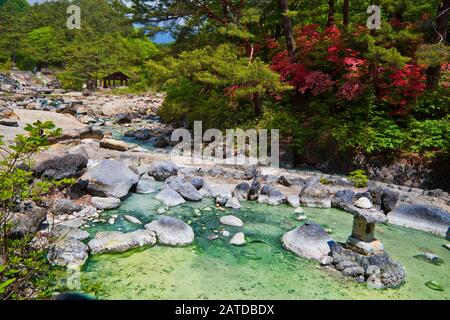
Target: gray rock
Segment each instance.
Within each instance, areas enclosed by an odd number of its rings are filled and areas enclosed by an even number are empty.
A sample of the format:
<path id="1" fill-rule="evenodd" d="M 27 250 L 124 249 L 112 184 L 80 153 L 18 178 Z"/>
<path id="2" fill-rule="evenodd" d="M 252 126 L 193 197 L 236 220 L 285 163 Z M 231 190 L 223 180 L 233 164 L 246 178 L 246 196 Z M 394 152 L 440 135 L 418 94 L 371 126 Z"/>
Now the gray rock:
<path id="1" fill-rule="evenodd" d="M 375 265 L 371 265 L 366 268 L 365 274 L 367 278 L 375 274 L 380 274 L 381 272 L 381 270 L 379 266 Z"/>
<path id="2" fill-rule="evenodd" d="M 202 189 L 203 185 L 204 185 L 204 181 L 203 178 L 199 177 L 195 177 L 191 179 L 190 183 L 198 190 Z"/>
<path id="3" fill-rule="evenodd" d="M 131 114 L 127 113 L 119 113 L 114 115 L 115 121 L 118 124 L 122 124 L 131 123 L 133 118 Z"/>
<path id="4" fill-rule="evenodd" d="M 332 240 L 327 232 L 319 225 L 312 223 L 305 223 L 305 224 L 284 234 L 282 240 L 283 247 L 299 256 L 307 258 L 314 259 L 319 261 L 330 253 L 330 248 L 329 244 Z"/>
<path id="5" fill-rule="evenodd" d="M 149 175 L 154 177 L 157 181 L 163 181 L 167 179 L 168 177 L 172 176 L 177 175 L 178 169 L 178 167 L 171 161 L 157 161 L 152 163 L 149 169 Z"/>
<path id="6" fill-rule="evenodd" d="M 159 219 L 148 224 L 144 226 L 147 229 L 155 232 L 160 243 L 171 246 L 186 245 L 191 244 L 194 240 L 194 233 L 192 229 L 189 225 L 182 221 L 178 219 L 171 217 L 165 216 L 161 216 Z"/>
<path id="7" fill-rule="evenodd" d="M 355 267 L 350 267 L 343 270 L 341 271 L 342 275 L 349 277 L 357 277 L 363 275 L 364 275 L 364 270 L 362 267 L 358 266 L 353 266 Z"/>
<path id="8" fill-rule="evenodd" d="M 182 183 L 176 190 L 185 200 L 192 201 L 200 201 L 202 200 L 202 196 L 192 184 L 188 183 Z"/>
<path id="9" fill-rule="evenodd" d="M 89 248 L 85 244 L 80 241 L 73 238 L 69 238 L 57 242 L 50 248 L 47 257 L 49 262 L 53 265 L 64 266 L 70 268 L 78 268 L 84 265 L 88 257 L 88 252 Z"/>
<path id="10" fill-rule="evenodd" d="M 228 215 L 220 218 L 220 223 L 225 225 L 237 227 L 241 227 L 244 225 L 241 219 L 232 215 Z"/>
<path id="11" fill-rule="evenodd" d="M 251 183 L 250 189 L 248 193 L 248 199 L 252 201 L 254 201 L 258 199 L 261 188 L 261 183 L 258 181 L 257 180 L 253 180 L 252 185 Z"/>
<path id="12" fill-rule="evenodd" d="M 227 207 L 235 209 L 240 209 L 241 207 L 241 206 L 238 199 L 236 198 L 238 197 L 233 197 L 229 199 L 225 205 L 225 207 Z"/>
<path id="13" fill-rule="evenodd" d="M 55 179 L 59 180 L 65 178 L 70 178 L 79 177 L 87 166 L 88 160 L 84 155 L 80 154 L 56 154 L 53 158 L 41 161 L 37 161 L 33 168 L 33 172 L 38 176 L 42 176 L 48 178 Z"/>
<path id="14" fill-rule="evenodd" d="M 399 193 L 391 189 L 386 188 L 385 190 L 384 188 L 381 197 L 381 211 L 382 209 L 385 214 L 387 214 L 395 209 L 397 205 L 399 198 Z"/>
<path id="15" fill-rule="evenodd" d="M 181 195 L 179 194 L 174 190 L 168 187 L 164 187 L 163 190 L 158 193 L 154 198 L 164 203 L 164 205 L 170 207 L 179 205 L 183 203 L 185 203 L 185 201 Z"/>
<path id="16" fill-rule="evenodd" d="M 286 198 L 287 203 L 292 207 L 297 208 L 300 206 L 300 199 L 298 195 L 288 195 Z"/>
<path id="17" fill-rule="evenodd" d="M 49 236 L 57 241 L 60 241 L 66 239 L 73 239 L 81 241 L 88 239 L 90 235 L 87 231 L 77 228 L 64 225 L 60 224 L 53 226 Z"/>
<path id="18" fill-rule="evenodd" d="M 133 186 L 139 182 L 139 177 L 122 162 L 114 160 L 102 160 L 99 164 L 89 170 L 83 175 L 82 179 L 88 181 L 87 189 L 90 194 L 95 196 L 108 197 L 122 198 L 126 196 L 131 188 Z"/>
<path id="19" fill-rule="evenodd" d="M 296 187 L 301 186 L 304 184 L 305 180 L 299 177 L 282 175 L 277 180 L 278 183 L 284 186 L 289 187 L 298 186 Z"/>
<path id="20" fill-rule="evenodd" d="M 255 178 L 256 178 L 257 174 L 258 174 L 258 170 L 256 165 L 249 165 L 251 166 L 247 166 L 244 170 L 243 179 L 246 180 L 251 180 Z"/>
<path id="21" fill-rule="evenodd" d="M 259 203 L 264 203 L 272 205 L 279 205 L 285 202 L 286 198 L 279 190 L 274 187 L 270 185 L 267 184 L 262 187 L 258 200 Z"/>
<path id="22" fill-rule="evenodd" d="M 109 252 L 124 252 L 131 249 L 148 245 L 151 246 L 156 243 L 156 236 L 154 232 L 146 230 L 138 230 L 133 232 L 127 233 L 123 233 L 118 231 L 114 231 L 100 232 L 96 234 L 95 238 L 89 241 L 88 245 L 90 249 L 92 254 L 97 254 Z"/>
<path id="23" fill-rule="evenodd" d="M 71 200 L 69 199 L 62 198 L 57 200 L 53 203 L 53 213 L 57 215 L 66 214 L 71 214 L 82 209 L 82 207 Z"/>
<path id="24" fill-rule="evenodd" d="M 434 206 L 423 204 L 404 204 L 399 206 L 393 211 L 388 214 L 389 220 L 390 223 L 424 231 L 444 236 L 450 239 L 450 235 L 448 231 L 450 227 L 450 214 L 443 209 Z"/>
<path id="25" fill-rule="evenodd" d="M 340 190 L 336 192 L 332 200 L 332 203 L 336 201 L 349 204 L 352 204 L 355 196 L 355 193 L 351 190 Z"/>
<path id="26" fill-rule="evenodd" d="M 165 181 L 165 185 L 169 186 L 171 189 L 176 190 L 185 182 L 184 178 L 178 175 L 168 177 Z"/>
<path id="27" fill-rule="evenodd" d="M 308 207 L 323 208 L 331 208 L 331 197 L 329 192 L 327 188 L 326 188 L 316 180 L 311 180 L 306 182 L 304 187 L 300 195 L 300 201 L 301 205 Z"/>
<path id="28" fill-rule="evenodd" d="M 22 212 L 12 213 L 11 217 L 9 221 L 12 226 L 8 233 L 9 236 L 18 237 L 22 237 L 27 234 L 32 234 L 36 232 L 42 223 L 46 218 L 46 210 L 36 206 L 29 208 L 25 208 Z"/>
<path id="29" fill-rule="evenodd" d="M 152 177 L 148 176 L 148 174 L 143 174 L 145 175 L 142 175 L 136 187 L 136 193 L 141 194 L 147 194 L 155 192 L 157 189 L 156 182 L 155 184 L 155 179 Z"/>
<path id="30" fill-rule="evenodd" d="M 233 195 L 240 201 L 244 201 L 248 199 L 248 197 L 250 189 L 250 185 L 246 182 L 242 182 L 237 185 L 233 191 Z"/>
<path id="31" fill-rule="evenodd" d="M 101 210 L 105 210 L 114 209 L 119 207 L 121 203 L 121 200 L 117 198 L 111 197 L 106 197 L 108 198 L 102 197 L 92 197 L 91 200 L 92 205 L 96 208 Z"/>

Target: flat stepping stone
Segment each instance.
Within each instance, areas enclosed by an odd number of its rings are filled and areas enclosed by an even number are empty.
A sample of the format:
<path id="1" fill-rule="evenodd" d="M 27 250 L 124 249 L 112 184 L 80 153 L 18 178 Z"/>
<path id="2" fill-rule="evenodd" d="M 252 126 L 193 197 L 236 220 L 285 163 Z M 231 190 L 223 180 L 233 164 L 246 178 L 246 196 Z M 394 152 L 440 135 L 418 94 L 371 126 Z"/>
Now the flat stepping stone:
<path id="1" fill-rule="evenodd" d="M 232 215 L 228 215 L 220 218 L 220 223 L 225 225 L 237 227 L 243 227 L 244 224 L 242 220 Z"/>

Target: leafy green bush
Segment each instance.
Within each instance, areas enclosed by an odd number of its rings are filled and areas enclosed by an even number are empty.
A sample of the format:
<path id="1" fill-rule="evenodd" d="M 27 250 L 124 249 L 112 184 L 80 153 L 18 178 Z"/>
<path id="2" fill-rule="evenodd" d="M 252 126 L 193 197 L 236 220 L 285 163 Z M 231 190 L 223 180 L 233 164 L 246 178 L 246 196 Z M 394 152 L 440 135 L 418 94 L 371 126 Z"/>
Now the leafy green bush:
<path id="1" fill-rule="evenodd" d="M 368 178 L 364 170 L 359 169 L 349 173 L 349 177 L 350 181 L 352 181 L 355 186 L 355 187 L 362 188 L 367 187 L 368 179 Z"/>
<path id="2" fill-rule="evenodd" d="M 27 295 L 25 290 L 34 287 L 38 292 L 31 295 L 39 295 L 42 290 L 46 290 L 43 280 L 49 277 L 49 269 L 46 265 L 42 253 L 32 249 L 30 243 L 31 237 L 20 239 L 10 239 L 9 235 L 12 225 L 12 219 L 18 205 L 25 200 L 37 198 L 54 186 L 58 187 L 73 181 L 69 179 L 54 183 L 48 182 L 33 183 L 33 173 L 18 166 L 25 163 L 25 167 L 31 167 L 33 156 L 40 151 L 48 146 L 50 137 L 55 137 L 61 134 L 61 129 L 55 127 L 52 122 L 45 122 L 37 121 L 24 127 L 28 135 L 18 134 L 12 144 L 5 146 L 0 135 L 0 151 L 2 157 L 0 161 L 0 242 L 1 246 L 0 261 L 0 298 L 21 298 Z M 44 286 L 44 288 L 39 288 L 35 286 Z"/>

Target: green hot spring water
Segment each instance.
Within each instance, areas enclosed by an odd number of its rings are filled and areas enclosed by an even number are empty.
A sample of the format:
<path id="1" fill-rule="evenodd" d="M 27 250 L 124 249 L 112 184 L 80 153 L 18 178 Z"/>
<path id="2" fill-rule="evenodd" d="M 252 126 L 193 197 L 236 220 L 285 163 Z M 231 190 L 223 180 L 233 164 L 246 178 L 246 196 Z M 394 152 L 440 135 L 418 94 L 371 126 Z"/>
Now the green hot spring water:
<path id="1" fill-rule="evenodd" d="M 407 273 L 407 283 L 398 289 L 376 290 L 368 289 L 365 284 L 357 284 L 354 280 L 342 278 L 339 273 L 326 270 L 320 267 L 318 262 L 300 258 L 283 249 L 280 240 L 283 233 L 303 223 L 295 220 L 294 209 L 285 205 L 276 207 L 243 201 L 241 210 L 228 209 L 224 212 L 215 208 L 210 199 L 197 203 L 188 203 L 171 209 L 166 214 L 187 221 L 194 230 L 196 237 L 194 244 L 187 247 L 173 248 L 159 245 L 134 250 L 120 254 L 106 254 L 91 256 L 81 272 L 81 291 L 101 299 L 450 299 L 450 252 L 442 246 L 447 240 L 426 233 L 388 225 L 377 226 L 376 234 L 392 257 L 403 264 Z M 163 205 L 153 198 L 155 194 L 145 195 L 133 194 L 124 201 L 119 209 L 103 213 L 106 218 L 114 214 L 118 215 L 115 225 L 103 224 L 91 225 L 87 229 L 92 235 L 101 230 L 120 230 L 126 232 L 143 227 L 134 225 L 124 219 L 123 215 L 132 215 L 147 223 L 158 217 L 155 211 Z M 307 218 L 333 230 L 332 237 L 337 241 L 345 241 L 352 229 L 352 215 L 335 209 L 318 209 L 304 208 Z M 232 235 L 240 230 L 246 234 L 247 245 L 241 247 L 231 246 L 221 232 L 225 228 Z M 244 228 L 222 226 L 219 222 L 219 217 L 228 214 L 234 214 L 244 221 Z M 440 267 L 413 257 L 424 252 L 434 252 L 445 261 Z M 444 291 L 435 291 L 424 285 L 432 279 L 444 286 Z M 213 234 L 219 235 L 219 239 L 207 240 Z"/>

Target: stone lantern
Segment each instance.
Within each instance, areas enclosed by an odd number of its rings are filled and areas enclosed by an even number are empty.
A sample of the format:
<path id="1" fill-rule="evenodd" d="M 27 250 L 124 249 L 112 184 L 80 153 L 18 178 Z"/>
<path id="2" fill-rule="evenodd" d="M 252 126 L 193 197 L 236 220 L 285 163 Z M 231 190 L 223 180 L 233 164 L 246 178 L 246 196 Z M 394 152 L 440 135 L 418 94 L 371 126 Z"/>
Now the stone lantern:
<path id="1" fill-rule="evenodd" d="M 364 255 L 370 255 L 377 254 L 383 251 L 383 244 L 379 240 L 375 239 L 374 235 L 375 225 L 377 222 L 373 221 L 374 219 L 367 220 L 366 217 L 360 216 L 356 216 L 354 217 L 352 233 L 349 237 L 346 243 L 347 248 Z"/>

